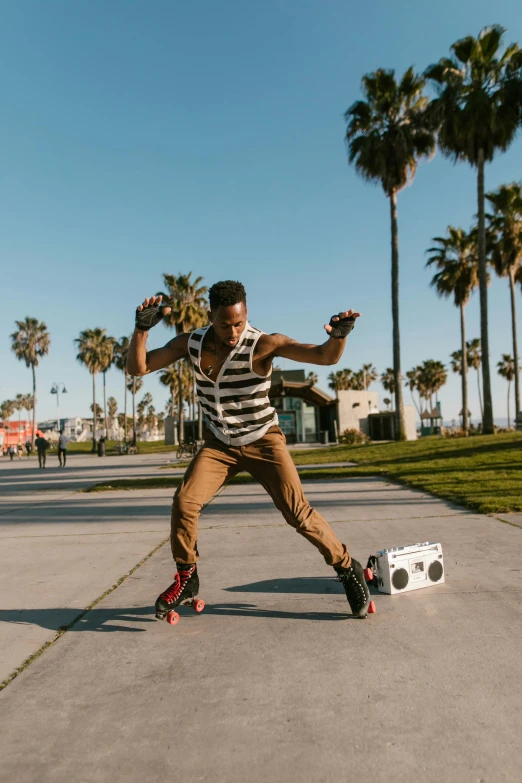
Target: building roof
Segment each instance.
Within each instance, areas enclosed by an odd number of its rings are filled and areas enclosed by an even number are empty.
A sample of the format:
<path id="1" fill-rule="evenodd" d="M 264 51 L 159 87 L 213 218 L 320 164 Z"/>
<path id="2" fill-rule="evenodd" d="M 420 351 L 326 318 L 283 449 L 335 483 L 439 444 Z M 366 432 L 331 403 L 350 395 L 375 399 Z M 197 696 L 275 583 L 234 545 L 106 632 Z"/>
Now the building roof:
<path id="1" fill-rule="evenodd" d="M 283 396 L 283 391 L 285 396 L 303 399 L 308 402 L 318 407 L 333 405 L 335 404 L 335 399 L 323 391 L 306 380 L 305 370 L 294 370 L 292 371 L 274 371 L 272 374 L 272 380 L 271 387 L 269 391 L 269 399 L 275 399 Z"/>

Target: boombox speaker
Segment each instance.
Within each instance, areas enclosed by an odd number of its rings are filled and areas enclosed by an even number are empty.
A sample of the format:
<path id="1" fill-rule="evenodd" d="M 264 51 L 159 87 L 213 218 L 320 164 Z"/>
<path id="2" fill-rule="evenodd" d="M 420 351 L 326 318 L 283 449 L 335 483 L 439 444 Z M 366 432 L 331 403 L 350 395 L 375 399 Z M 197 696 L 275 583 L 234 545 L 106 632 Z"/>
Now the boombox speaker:
<path id="1" fill-rule="evenodd" d="M 381 592 L 389 594 L 396 594 L 444 583 L 445 577 L 442 548 L 440 543 L 426 542 L 384 549 L 369 557 L 365 574 L 365 578 L 368 583 L 373 585 Z"/>

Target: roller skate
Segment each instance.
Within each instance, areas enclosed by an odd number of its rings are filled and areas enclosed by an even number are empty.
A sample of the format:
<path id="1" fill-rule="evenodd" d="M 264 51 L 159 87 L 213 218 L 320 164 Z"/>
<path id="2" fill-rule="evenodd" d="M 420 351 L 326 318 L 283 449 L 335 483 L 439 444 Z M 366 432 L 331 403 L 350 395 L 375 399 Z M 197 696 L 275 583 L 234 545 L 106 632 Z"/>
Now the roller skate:
<path id="1" fill-rule="evenodd" d="M 375 603 L 371 599 L 368 587 L 366 583 L 363 569 L 360 563 L 352 557 L 349 568 L 341 568 L 335 567 L 339 580 L 343 585 L 353 616 L 363 619 L 366 618 L 368 613 L 375 613 Z"/>
<path id="2" fill-rule="evenodd" d="M 175 610 L 180 604 L 189 605 L 198 613 L 202 612 L 205 605 L 204 601 L 196 598 L 199 591 L 199 581 L 196 564 L 184 565 L 186 564 L 177 564 L 177 572 L 174 577 L 174 581 L 167 590 L 160 595 L 157 600 L 155 606 L 155 616 L 159 619 L 166 619 L 168 623 L 174 625 L 179 621 L 179 615 Z"/>

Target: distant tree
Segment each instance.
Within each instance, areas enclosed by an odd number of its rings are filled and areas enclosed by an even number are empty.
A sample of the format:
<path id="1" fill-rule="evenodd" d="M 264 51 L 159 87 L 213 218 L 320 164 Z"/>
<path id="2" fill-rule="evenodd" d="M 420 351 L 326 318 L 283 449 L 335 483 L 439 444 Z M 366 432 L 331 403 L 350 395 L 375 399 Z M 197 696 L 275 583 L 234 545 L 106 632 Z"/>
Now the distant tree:
<path id="1" fill-rule="evenodd" d="M 463 426 L 464 432 L 468 433 L 468 420 L 467 416 L 468 404 L 467 369 L 466 337 L 465 324 L 465 307 L 469 300 L 471 293 L 478 284 L 478 266 L 475 237 L 462 229 L 448 226 L 446 237 L 437 237 L 433 240 L 436 244 L 427 251 L 431 255 L 427 262 L 427 266 L 434 265 L 439 271 L 435 274 L 430 283 L 441 297 L 453 297 L 455 306 L 459 308 L 460 314 L 461 344 L 461 353 L 464 357 L 462 373 L 462 392 Z"/>
<path id="2" fill-rule="evenodd" d="M 318 385 L 317 384 L 319 380 L 318 375 L 314 372 L 312 371 L 307 374 L 307 381 L 312 387 L 316 385 Z"/>
<path id="3" fill-rule="evenodd" d="M 141 389 L 143 385 L 143 378 L 136 376 L 132 376 L 128 384 L 128 389 L 132 394 L 132 410 L 133 432 L 132 445 L 136 446 L 137 438 L 136 415 L 136 395 Z"/>
<path id="4" fill-rule="evenodd" d="M 383 402 L 386 406 L 389 411 L 390 409 L 391 401 L 392 400 L 388 398 L 384 398 L 383 401 Z"/>
<path id="5" fill-rule="evenodd" d="M 407 380 L 406 384 L 410 390 L 412 398 L 420 419 L 422 412 L 422 405 L 421 382 L 421 366 L 416 366 L 406 373 Z M 419 398 L 419 404 L 417 404 L 413 392 L 417 391 Z"/>
<path id="6" fill-rule="evenodd" d="M 389 392 L 392 397 L 392 404 L 394 403 L 395 387 L 395 378 L 393 368 L 387 368 L 381 376 L 381 383 L 385 391 Z"/>
<path id="7" fill-rule="evenodd" d="M 44 356 L 48 355 L 51 341 L 50 336 L 45 323 L 41 322 L 34 318 L 26 317 L 24 321 L 15 321 L 18 330 L 11 334 L 12 346 L 12 350 L 20 361 L 24 361 L 27 367 L 30 367 L 32 372 L 33 388 L 32 397 L 33 403 L 32 444 L 34 449 L 36 433 L 36 378 L 35 369 L 39 364 L 39 360 Z"/>
<path id="8" fill-rule="evenodd" d="M 377 370 L 373 365 L 374 364 L 368 363 L 370 364 L 363 364 L 361 371 L 363 375 L 363 385 L 366 391 L 368 390 L 372 382 L 374 382 L 379 378 L 379 374 Z"/>
<path id="9" fill-rule="evenodd" d="M 513 357 L 508 354 L 502 354 L 502 360 L 497 363 L 498 373 L 500 376 L 506 379 L 508 383 L 507 404 L 508 428 L 510 428 L 510 389 L 511 383 L 514 379 L 515 375 L 515 367 Z"/>
<path id="10" fill-rule="evenodd" d="M 124 374 L 124 442 L 127 442 L 127 423 L 128 419 L 127 414 L 127 395 L 129 380 L 127 369 L 127 359 L 130 342 L 130 338 L 126 336 L 122 336 L 115 344 L 114 349 L 115 354 L 114 363 L 117 368 Z"/>
<path id="11" fill-rule="evenodd" d="M 7 422 L 11 417 L 15 411 L 15 403 L 11 400 L 4 400 L 0 405 L 0 418 L 3 422 Z"/>
<path id="12" fill-rule="evenodd" d="M 96 452 L 96 437 L 98 414 L 98 408 L 96 404 L 96 376 L 106 366 L 107 346 L 107 340 L 106 329 L 97 328 L 92 329 L 88 329 L 81 332 L 79 338 L 73 340 L 78 349 L 77 360 L 86 366 L 92 376 L 93 388 L 93 402 L 91 409 L 93 412 L 93 440 L 92 451 Z"/>
<path id="13" fill-rule="evenodd" d="M 483 406 L 480 380 L 481 352 L 480 340 L 478 337 L 466 342 L 467 350 L 467 359 L 468 367 L 475 369 L 477 373 L 478 391 L 479 400 L 481 413 L 481 417 L 483 417 Z"/>
<path id="14" fill-rule="evenodd" d="M 163 296 L 164 303 L 171 307 L 171 312 L 162 320 L 167 327 L 174 327 L 177 335 L 183 334 L 189 330 L 198 328 L 208 321 L 206 313 L 208 306 L 205 296 L 209 288 L 199 285 L 204 280 L 201 276 L 192 281 L 192 272 L 176 276 L 169 274 L 163 275 L 166 292 L 157 292 Z M 184 441 L 183 390 L 183 370 L 184 360 L 179 360 L 178 365 L 179 381 L 178 385 L 179 403 L 179 420 L 178 424 L 180 441 Z"/>
<path id="15" fill-rule="evenodd" d="M 108 399 L 107 403 L 108 413 L 111 419 L 114 420 L 116 417 L 118 409 L 118 404 L 115 398 L 111 396 Z"/>
<path id="16" fill-rule="evenodd" d="M 97 403 L 91 403 L 90 408 L 91 412 L 94 417 L 94 409 L 96 409 L 96 418 L 97 420 L 101 420 L 103 413 L 103 408 Z"/>

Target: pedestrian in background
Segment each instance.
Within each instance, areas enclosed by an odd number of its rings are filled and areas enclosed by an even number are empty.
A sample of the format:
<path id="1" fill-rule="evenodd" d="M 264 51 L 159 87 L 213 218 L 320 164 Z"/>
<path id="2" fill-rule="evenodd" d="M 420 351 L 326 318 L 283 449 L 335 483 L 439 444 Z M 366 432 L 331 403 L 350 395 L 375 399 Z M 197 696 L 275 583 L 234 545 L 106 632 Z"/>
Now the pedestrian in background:
<path id="1" fill-rule="evenodd" d="M 38 436 L 35 441 L 35 443 L 37 450 L 39 465 L 40 468 L 45 468 L 46 460 L 46 452 L 49 447 L 49 443 L 46 439 L 41 436 Z"/>
<path id="2" fill-rule="evenodd" d="M 66 437 L 64 433 L 64 429 L 61 429 L 60 431 L 58 443 L 58 455 L 59 463 L 61 467 L 65 467 L 66 464 L 67 448 L 68 439 Z"/>

